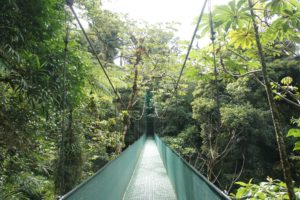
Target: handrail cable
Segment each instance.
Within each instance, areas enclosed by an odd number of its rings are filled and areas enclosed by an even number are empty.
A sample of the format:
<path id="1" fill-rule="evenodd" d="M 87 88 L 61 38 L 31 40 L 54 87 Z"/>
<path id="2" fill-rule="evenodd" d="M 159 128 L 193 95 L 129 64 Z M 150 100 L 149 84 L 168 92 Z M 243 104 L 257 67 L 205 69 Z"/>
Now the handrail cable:
<path id="1" fill-rule="evenodd" d="M 81 23 L 76 13 L 76 12 L 73 7 L 73 0 L 67 0 L 67 4 L 70 8 L 72 12 L 84 35 L 93 53 L 102 69 L 105 75 L 105 76 L 109 82 L 109 83 L 113 90 L 116 96 L 120 101 L 122 105 L 125 105 L 122 100 L 119 94 L 115 88 L 105 68 L 96 52 L 96 51 L 88 36 Z"/>

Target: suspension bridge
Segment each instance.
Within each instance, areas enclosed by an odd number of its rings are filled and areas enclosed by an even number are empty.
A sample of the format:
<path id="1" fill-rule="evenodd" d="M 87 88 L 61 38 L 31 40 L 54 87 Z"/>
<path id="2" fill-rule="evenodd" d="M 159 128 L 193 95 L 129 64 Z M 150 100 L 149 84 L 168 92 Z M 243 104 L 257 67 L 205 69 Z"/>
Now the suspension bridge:
<path id="1" fill-rule="evenodd" d="M 167 146 L 159 136 L 148 131 L 124 151 L 115 159 L 108 163 L 91 177 L 60 198 L 60 200 L 177 200 L 226 200 L 231 199 L 202 175 L 188 163 L 179 155 Z M 214 30 L 213 32 L 210 4 L 210 0 L 205 0 L 193 35 L 171 97 L 170 103 L 176 93 L 182 75 L 200 23 L 207 3 L 209 3 L 210 19 L 211 39 L 214 43 Z M 117 98 L 123 103 L 118 93 L 113 85 L 107 72 L 98 56 L 73 7 L 73 0 L 65 0 L 81 29 L 92 51 L 111 86 Z M 68 31 L 66 31 L 65 49 L 67 49 L 68 39 Z M 163 115 L 168 111 L 169 103 L 164 110 Z"/>
<path id="2" fill-rule="evenodd" d="M 164 143 L 158 135 L 151 136 L 144 134 L 140 139 L 130 146 L 114 160 L 107 164 L 94 175 L 79 185 L 60 199 L 62 200 L 177 200 L 227 200 L 231 199 L 210 182 Z"/>

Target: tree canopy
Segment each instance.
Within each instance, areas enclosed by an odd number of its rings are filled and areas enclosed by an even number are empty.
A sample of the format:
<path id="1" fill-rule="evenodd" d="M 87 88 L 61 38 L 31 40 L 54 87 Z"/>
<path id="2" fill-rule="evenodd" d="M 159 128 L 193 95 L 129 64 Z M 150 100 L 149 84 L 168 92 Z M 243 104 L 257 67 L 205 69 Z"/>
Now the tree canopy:
<path id="1" fill-rule="evenodd" d="M 177 79 L 185 57 L 188 41 L 181 41 L 176 35 L 175 23 L 155 24 L 135 21 L 123 15 L 104 9 L 100 0 L 85 0 L 75 1 L 74 5 L 81 21 L 86 21 L 85 31 L 95 50 L 89 44 L 69 7 L 62 0 L 3 0 L 0 9 L 0 199 L 54 199 L 66 193 L 117 156 L 140 136 L 148 125 L 143 120 L 143 115 L 154 124 L 153 131 L 163 137 L 165 142 L 212 182 L 234 198 L 258 199 L 275 198 L 291 199 L 300 198 L 300 159 L 299 155 L 300 143 L 300 92 L 300 59 L 299 55 L 300 31 L 300 3 L 295 0 L 263 0 L 259 1 L 233 0 L 227 4 L 214 7 L 212 11 L 204 15 L 200 25 L 182 77 L 177 88 Z M 117 92 L 117 96 L 98 63 L 97 55 Z M 212 40 L 210 44 L 200 46 L 195 44 L 208 35 Z"/>

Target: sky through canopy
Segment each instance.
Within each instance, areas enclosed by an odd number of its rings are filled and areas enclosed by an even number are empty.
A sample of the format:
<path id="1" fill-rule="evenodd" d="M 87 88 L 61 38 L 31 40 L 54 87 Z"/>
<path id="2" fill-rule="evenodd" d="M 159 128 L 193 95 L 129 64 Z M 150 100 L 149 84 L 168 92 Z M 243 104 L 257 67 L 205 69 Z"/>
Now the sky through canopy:
<path id="1" fill-rule="evenodd" d="M 137 20 L 143 20 L 150 23 L 178 22 L 182 25 L 177 26 L 178 31 L 178 35 L 181 39 L 190 40 L 194 29 L 194 23 L 196 19 L 199 15 L 204 2 L 204 0 L 104 0 L 103 3 L 104 8 L 115 12 L 126 13 L 128 14 L 130 18 Z M 225 4 L 229 2 L 229 0 L 212 0 L 212 6 L 216 5 Z"/>

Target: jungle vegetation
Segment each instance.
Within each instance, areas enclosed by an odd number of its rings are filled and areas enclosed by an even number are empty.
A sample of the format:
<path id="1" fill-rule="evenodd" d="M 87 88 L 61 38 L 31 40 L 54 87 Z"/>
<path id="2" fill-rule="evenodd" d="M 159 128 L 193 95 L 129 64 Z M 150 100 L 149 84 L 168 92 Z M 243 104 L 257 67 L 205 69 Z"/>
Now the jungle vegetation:
<path id="1" fill-rule="evenodd" d="M 296 0 L 233 0 L 228 4 L 215 7 L 210 14 L 205 14 L 200 24 L 195 44 L 192 49 L 180 82 L 174 94 L 174 89 L 189 41 L 181 41 L 176 35 L 176 23 L 150 24 L 135 21 L 123 15 L 103 9 L 100 0 L 78 0 L 73 4 L 80 12 L 80 18 L 88 23 L 86 30 L 95 51 L 89 45 L 64 0 L 2 0 L 0 8 L 0 199 L 54 199 L 66 193 L 118 155 L 143 133 L 140 117 L 144 112 L 144 95 L 152 95 L 150 117 L 154 123 L 154 129 L 173 149 L 222 190 L 237 199 L 293 199 L 300 198 L 300 91 L 300 57 L 299 53 L 300 37 L 300 3 Z M 118 93 L 114 91 L 93 54 L 96 53 Z M 203 36 L 209 36 L 213 41 L 204 47 L 197 44 Z"/>

